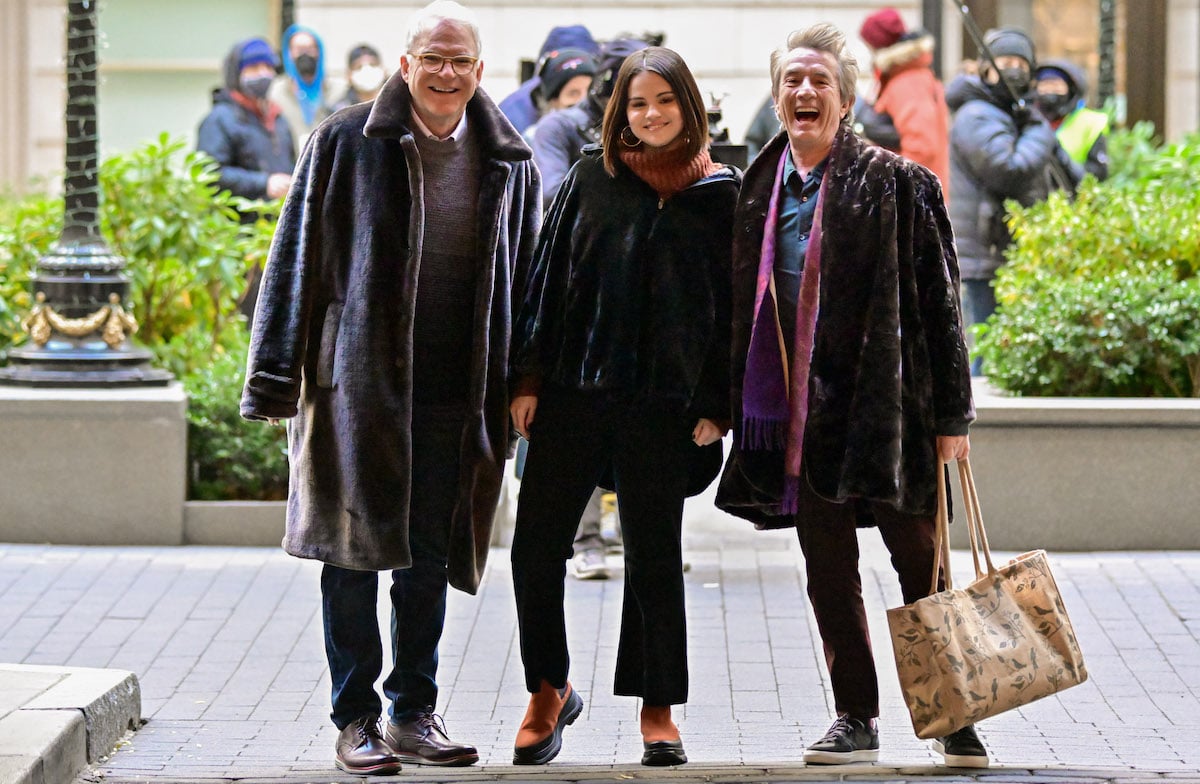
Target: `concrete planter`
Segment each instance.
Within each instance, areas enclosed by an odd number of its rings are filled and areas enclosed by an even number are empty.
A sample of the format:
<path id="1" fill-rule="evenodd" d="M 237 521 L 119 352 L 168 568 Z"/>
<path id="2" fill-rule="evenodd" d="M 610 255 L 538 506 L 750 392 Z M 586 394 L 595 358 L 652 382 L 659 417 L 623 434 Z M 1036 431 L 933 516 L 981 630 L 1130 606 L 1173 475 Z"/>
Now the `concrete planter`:
<path id="1" fill-rule="evenodd" d="M 240 501 L 185 501 L 183 511 L 185 544 L 198 545 L 251 546 L 280 546 L 284 533 L 286 502 Z"/>
<path id="2" fill-rule="evenodd" d="M 1200 399 L 1011 398 L 999 396 L 983 385 L 976 385 L 977 421 L 971 431 L 971 458 L 990 543 L 994 549 L 1120 550 L 1200 549 Z M 952 543 L 957 547 L 967 546 L 965 526 L 952 525 Z"/>

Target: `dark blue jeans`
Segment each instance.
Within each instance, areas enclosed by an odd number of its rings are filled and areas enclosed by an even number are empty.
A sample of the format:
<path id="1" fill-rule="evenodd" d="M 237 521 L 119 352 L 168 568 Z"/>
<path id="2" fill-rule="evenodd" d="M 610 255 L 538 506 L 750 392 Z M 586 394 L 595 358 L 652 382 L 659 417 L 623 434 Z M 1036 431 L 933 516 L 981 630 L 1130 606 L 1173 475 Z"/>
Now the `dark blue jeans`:
<path id="1" fill-rule="evenodd" d="M 968 338 L 973 347 L 974 343 L 970 327 L 975 324 L 986 322 L 987 318 L 996 310 L 996 303 L 995 294 L 991 280 L 977 279 L 963 279 L 961 282 L 963 297 L 964 324 Z M 972 360 L 971 369 L 971 375 L 976 376 L 982 375 L 982 359 L 978 355 Z"/>
<path id="2" fill-rule="evenodd" d="M 382 686 L 395 720 L 404 721 L 417 711 L 437 706 L 438 647 L 444 624 L 447 589 L 447 550 L 451 516 L 455 505 L 463 424 L 462 415 L 429 415 L 414 411 L 412 436 L 413 444 L 412 489 L 409 510 L 409 541 L 412 557 L 412 567 L 393 570 L 390 592 L 392 607 L 391 637 L 393 665 Z M 382 671 L 382 648 L 376 608 L 379 572 L 359 571 L 326 564 L 321 575 L 322 604 L 326 651 L 332 682 L 332 720 L 339 730 L 363 715 L 380 715 L 382 704 L 374 685 Z"/>

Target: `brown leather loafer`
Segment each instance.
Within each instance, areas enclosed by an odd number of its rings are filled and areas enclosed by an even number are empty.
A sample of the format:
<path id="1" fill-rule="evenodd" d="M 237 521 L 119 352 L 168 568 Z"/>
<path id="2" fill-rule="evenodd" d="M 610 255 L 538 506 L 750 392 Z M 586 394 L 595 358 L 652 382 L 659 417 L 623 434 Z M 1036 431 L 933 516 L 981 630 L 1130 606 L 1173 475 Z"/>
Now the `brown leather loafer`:
<path id="1" fill-rule="evenodd" d="M 430 710 L 425 710 L 411 720 L 400 723 L 388 722 L 385 734 L 385 739 L 403 762 L 421 765 L 442 766 L 465 766 L 477 763 L 479 756 L 476 747 L 455 742 L 448 737 L 444 721 Z"/>
<path id="2" fill-rule="evenodd" d="M 377 716 L 368 715 L 358 718 L 339 733 L 336 745 L 335 763 L 338 768 L 349 773 L 361 773 L 385 775 L 397 773 L 401 770 L 401 760 L 380 734 Z"/>
<path id="3" fill-rule="evenodd" d="M 583 701 L 568 682 L 561 691 L 543 680 L 539 691 L 531 696 L 531 700 L 516 739 L 513 761 L 514 765 L 537 765 L 549 763 L 560 751 L 562 744 L 562 731 L 565 726 L 573 723 L 583 710 Z"/>

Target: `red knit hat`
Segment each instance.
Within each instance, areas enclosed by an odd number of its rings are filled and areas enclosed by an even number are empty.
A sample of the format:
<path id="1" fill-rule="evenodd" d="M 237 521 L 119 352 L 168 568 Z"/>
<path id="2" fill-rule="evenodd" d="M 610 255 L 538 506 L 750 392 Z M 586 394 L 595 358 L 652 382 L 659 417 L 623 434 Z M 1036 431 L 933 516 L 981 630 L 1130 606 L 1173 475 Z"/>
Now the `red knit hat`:
<path id="1" fill-rule="evenodd" d="M 863 23 L 860 30 L 860 36 L 872 49 L 882 49 L 896 44 L 906 32 L 903 20 L 894 8 L 886 7 L 868 16 Z"/>

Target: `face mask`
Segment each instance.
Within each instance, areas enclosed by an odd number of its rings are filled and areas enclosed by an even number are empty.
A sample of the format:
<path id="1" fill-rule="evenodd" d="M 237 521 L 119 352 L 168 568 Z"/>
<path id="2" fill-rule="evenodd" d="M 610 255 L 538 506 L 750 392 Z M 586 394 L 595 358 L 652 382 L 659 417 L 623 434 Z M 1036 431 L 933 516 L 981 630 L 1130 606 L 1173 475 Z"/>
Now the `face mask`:
<path id="1" fill-rule="evenodd" d="M 1050 120 L 1058 120 L 1067 115 L 1071 110 L 1073 103 L 1070 96 L 1065 94 L 1039 94 L 1036 98 L 1036 104 L 1040 111 Z"/>
<path id="2" fill-rule="evenodd" d="M 241 78 L 239 82 L 239 91 L 252 98 L 260 100 L 265 98 L 271 85 L 273 78 L 269 76 L 258 76 L 260 77 Z"/>
<path id="3" fill-rule="evenodd" d="M 1029 89 L 1031 81 L 1031 75 L 1027 69 L 1019 67 L 1014 68 L 1007 68 L 1001 69 L 1000 73 L 1003 80 L 1009 84 L 1016 92 L 1018 96 L 1023 96 Z M 1002 89 L 1004 85 L 1000 85 Z"/>
<path id="4" fill-rule="evenodd" d="M 378 89 L 384 83 L 384 72 L 381 67 L 372 65 L 364 65 L 350 73 L 350 83 L 355 90 L 360 93 L 371 93 Z"/>
<path id="5" fill-rule="evenodd" d="M 313 55 L 305 53 L 300 55 L 295 58 L 295 63 L 298 73 L 306 79 L 311 78 L 316 74 L 317 64 L 317 59 Z"/>

